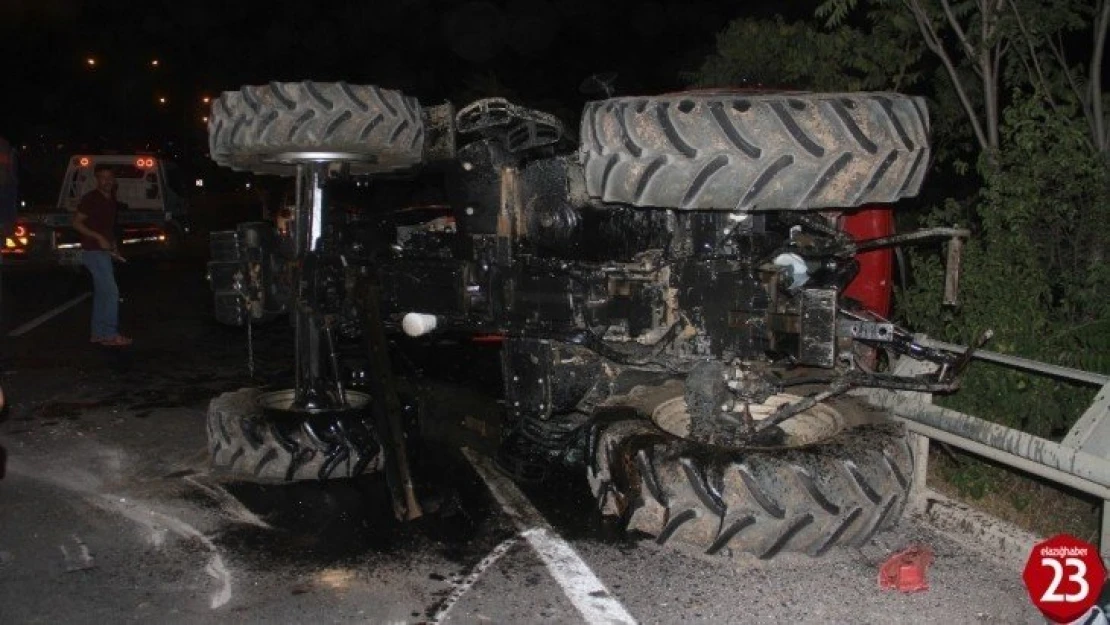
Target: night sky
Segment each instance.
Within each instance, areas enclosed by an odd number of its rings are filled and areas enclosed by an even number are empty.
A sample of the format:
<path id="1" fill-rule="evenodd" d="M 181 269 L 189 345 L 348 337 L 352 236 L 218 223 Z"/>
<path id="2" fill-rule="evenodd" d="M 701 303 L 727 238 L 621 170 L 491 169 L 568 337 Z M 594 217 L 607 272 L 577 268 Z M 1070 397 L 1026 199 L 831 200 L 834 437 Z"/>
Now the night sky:
<path id="1" fill-rule="evenodd" d="M 811 2 L 678 1 L 530 0 L 451 1 L 447 0 L 342 1 L 224 0 L 220 2 L 176 0 L 89 1 L 69 0 L 0 0 L 0 65 L 5 83 L 0 91 L 0 134 L 19 144 L 62 144 L 68 154 L 78 149 L 125 149 L 136 144 L 203 155 L 205 98 L 247 84 L 308 79 L 349 81 L 402 89 L 427 104 L 451 99 L 458 107 L 481 96 L 499 95 L 555 113 L 571 124 L 587 97 L 578 91 L 583 79 L 596 72 L 618 72 L 618 94 L 659 92 L 683 87 L 682 72 L 697 69 L 730 19 L 789 11 L 801 18 L 812 10 Z"/>

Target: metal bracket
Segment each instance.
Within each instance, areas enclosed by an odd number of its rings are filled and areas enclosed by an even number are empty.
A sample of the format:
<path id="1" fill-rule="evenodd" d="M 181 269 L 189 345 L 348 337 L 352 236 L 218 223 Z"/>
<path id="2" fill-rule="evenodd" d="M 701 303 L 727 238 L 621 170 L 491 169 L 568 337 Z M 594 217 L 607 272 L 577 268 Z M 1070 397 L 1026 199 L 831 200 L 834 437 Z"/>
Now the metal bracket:
<path id="1" fill-rule="evenodd" d="M 930 241 L 947 239 L 948 243 L 943 300 L 945 306 L 958 306 L 959 278 L 964 242 L 971 234 L 969 230 L 956 228 L 936 227 L 902 234 L 898 234 L 859 241 L 854 244 L 854 251 L 858 252 L 910 243 L 918 243 Z"/>
<path id="2" fill-rule="evenodd" d="M 947 306 L 957 306 L 959 302 L 958 298 L 960 273 L 961 267 L 964 239 L 954 234 L 948 244 L 947 258 L 945 268 L 945 276 L 943 300 L 943 304 Z"/>
<path id="3" fill-rule="evenodd" d="M 555 144 L 564 136 L 564 128 L 562 123 L 556 116 L 514 104 L 503 98 L 485 98 L 474 102 L 461 109 L 456 116 L 457 132 L 465 134 L 478 133 L 501 141 L 505 149 L 513 153 Z"/>
<path id="4" fill-rule="evenodd" d="M 881 322 L 838 319 L 836 333 L 838 337 L 846 337 L 861 340 L 870 341 L 889 342 L 893 340 L 895 335 L 894 324 L 887 322 Z"/>
<path id="5" fill-rule="evenodd" d="M 941 227 L 918 230 L 911 232 L 863 240 L 854 243 L 855 251 L 860 252 L 886 247 L 891 247 L 909 243 L 917 243 L 934 240 L 949 239 L 949 240 L 970 238 L 970 231 L 965 229 Z"/>
<path id="6" fill-rule="evenodd" d="M 799 341 L 798 362 L 828 368 L 834 367 L 836 360 L 836 323 L 838 290 L 834 289 L 803 289 L 800 296 L 799 325 Z"/>

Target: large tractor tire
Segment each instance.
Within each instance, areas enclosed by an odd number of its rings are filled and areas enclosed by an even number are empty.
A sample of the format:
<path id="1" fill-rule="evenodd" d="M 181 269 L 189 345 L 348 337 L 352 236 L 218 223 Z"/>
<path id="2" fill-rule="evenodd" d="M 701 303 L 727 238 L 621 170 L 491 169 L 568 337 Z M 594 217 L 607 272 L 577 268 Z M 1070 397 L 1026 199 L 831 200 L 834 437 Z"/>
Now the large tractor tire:
<path id="1" fill-rule="evenodd" d="M 291 163 L 307 153 L 326 153 L 331 155 L 321 160 L 350 162 L 352 168 L 362 173 L 386 172 L 409 167 L 422 162 L 425 129 L 420 107 L 416 99 L 395 91 L 372 86 L 304 81 L 300 83 L 272 83 L 262 86 L 246 86 L 237 91 L 224 92 L 213 104 L 208 124 L 211 157 L 220 165 L 256 173 L 290 175 L 294 173 Z"/>
<path id="2" fill-rule="evenodd" d="M 219 395 L 210 402 L 207 418 L 208 447 L 213 468 L 226 475 L 250 481 L 277 481 L 318 480 L 351 477 L 381 469 L 381 453 L 366 462 L 360 464 L 358 450 L 351 448 L 343 450 L 342 461 L 329 465 L 327 457 L 331 442 L 320 439 L 320 435 L 326 435 L 326 428 L 317 426 L 315 436 L 300 423 L 280 424 L 272 420 L 265 419 L 259 401 L 263 391 L 253 388 L 247 388 Z"/>
<path id="3" fill-rule="evenodd" d="M 751 554 L 764 560 L 789 551 L 820 556 L 837 545 L 862 546 L 877 532 L 896 523 L 905 507 L 913 471 L 913 456 L 900 427 L 881 422 L 850 426 L 830 437 L 795 448 L 720 449 L 673 435 L 647 419 L 630 419 L 599 424 L 591 438 L 588 478 L 602 513 L 620 518 L 628 530 L 655 536 L 656 542 L 715 555 Z M 858 404 L 843 400 L 836 406 L 839 411 L 863 410 Z"/>
<path id="4" fill-rule="evenodd" d="M 929 121 L 924 99 L 891 93 L 818 94 L 811 93 L 751 94 L 740 93 L 682 93 L 673 95 L 608 99 L 587 104 L 582 117 L 580 154 L 584 164 L 588 194 L 607 202 L 680 209 L 762 210 L 852 207 L 873 203 L 888 203 L 917 194 L 929 163 Z"/>

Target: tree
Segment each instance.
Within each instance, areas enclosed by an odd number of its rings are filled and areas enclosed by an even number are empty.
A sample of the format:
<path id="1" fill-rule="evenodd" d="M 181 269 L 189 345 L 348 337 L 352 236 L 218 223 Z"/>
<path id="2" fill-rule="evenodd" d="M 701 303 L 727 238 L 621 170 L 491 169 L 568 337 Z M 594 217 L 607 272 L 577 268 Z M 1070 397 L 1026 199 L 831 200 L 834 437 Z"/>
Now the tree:
<path id="1" fill-rule="evenodd" d="M 922 43 L 941 64 L 962 107 L 981 151 L 989 156 L 999 149 L 1002 104 L 1001 97 L 1009 88 L 1027 86 L 1034 88 L 1058 111 L 1062 110 L 1061 93 L 1065 86 L 1088 120 L 1091 145 L 1104 154 L 1110 145 L 1101 84 L 1102 65 L 1108 28 L 1110 24 L 1110 1 L 1097 0 L 1094 6 L 1082 0 L 863 0 L 826 0 L 816 12 L 829 28 L 844 28 L 862 3 L 869 20 L 899 23 L 898 17 L 910 16 Z M 1084 29 L 1092 41 L 1090 62 L 1085 66 L 1071 64 L 1063 41 Z"/>
<path id="2" fill-rule="evenodd" d="M 979 148 L 982 190 L 962 202 L 949 202 L 932 216 L 953 216 L 945 209 L 961 204 L 971 209 L 966 215 L 976 229 L 981 253 L 965 255 L 967 281 L 997 296 L 965 308 L 950 314 L 918 298 L 906 310 L 921 329 L 934 331 L 952 328 L 971 335 L 993 319 L 1002 325 L 1014 309 L 1042 317 L 1045 325 L 1033 334 L 1053 336 L 1081 324 L 1088 328 L 1084 335 L 1110 344 L 1110 273 L 1103 266 L 1110 244 L 1110 157 L 1110 133 L 1101 76 L 1110 16 L 1109 0 L 904 0 L 826 0 L 816 12 L 828 28 L 846 28 L 861 10 L 872 21 L 910 15 L 917 34 L 944 74 Z M 990 287 L 1006 270 L 1019 266 L 1027 283 L 1018 294 L 1024 303 L 1015 308 L 1008 295 Z M 1027 355 L 1058 360 L 1070 357 L 1068 350 L 1050 341 L 1023 343 Z M 1021 345 L 1020 334 L 1031 328 L 1011 323 L 1011 337 Z M 1086 64 L 1072 62 L 1068 55 L 1090 55 Z"/>
<path id="3" fill-rule="evenodd" d="M 1106 103 L 1102 88 L 1102 70 L 1107 34 L 1110 27 L 1110 1 L 1098 0 L 1093 7 L 1086 3 L 1081 3 L 1068 11 L 1046 14 L 1060 21 L 1055 28 L 1045 28 L 1041 21 L 1027 22 L 1015 0 L 1006 0 L 1024 43 L 1023 64 L 1040 91 L 1048 100 L 1054 110 L 1060 111 L 1059 80 L 1053 80 L 1059 75 L 1063 75 L 1068 91 L 1063 99 L 1070 99 L 1079 105 L 1087 122 L 1091 145 L 1103 155 L 1110 151 L 1110 131 L 1106 119 Z M 1065 35 L 1088 29 L 1091 40 L 1090 59 L 1086 68 L 1072 65 L 1067 58 Z"/>
<path id="4" fill-rule="evenodd" d="M 904 33 L 906 24 L 880 22 L 865 30 L 843 26 L 825 29 L 814 23 L 802 21 L 788 23 L 780 16 L 765 20 L 737 19 L 717 36 L 717 52 L 706 59 L 698 71 L 687 75 L 688 80 L 699 86 L 758 86 L 831 91 L 880 89 L 903 90 L 913 85 L 923 78 L 915 69 L 924 47 Z"/>

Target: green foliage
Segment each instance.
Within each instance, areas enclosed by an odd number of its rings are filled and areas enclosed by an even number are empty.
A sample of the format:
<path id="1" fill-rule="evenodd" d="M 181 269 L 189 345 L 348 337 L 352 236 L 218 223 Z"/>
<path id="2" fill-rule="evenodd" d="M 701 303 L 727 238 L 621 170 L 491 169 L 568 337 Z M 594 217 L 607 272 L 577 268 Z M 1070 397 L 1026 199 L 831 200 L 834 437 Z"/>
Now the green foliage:
<path id="1" fill-rule="evenodd" d="M 731 86 L 756 85 L 827 91 L 901 88 L 920 80 L 921 76 L 912 67 L 922 53 L 921 47 L 908 38 L 896 36 L 889 22 L 882 22 L 872 29 L 866 30 L 843 27 L 827 31 L 808 22 L 787 23 L 780 17 L 768 20 L 736 19 L 717 38 L 717 52 L 706 60 L 698 71 L 686 77 L 697 86 Z"/>
<path id="2" fill-rule="evenodd" d="M 826 0 L 819 5 L 815 12 L 815 17 L 825 20 L 825 26 L 829 28 L 834 28 L 843 25 L 847 20 L 850 14 L 857 9 L 858 4 L 858 0 Z"/>
<path id="3" fill-rule="evenodd" d="M 947 73 L 940 71 L 930 73 L 926 91 L 929 95 L 930 119 L 932 123 L 932 144 L 935 162 L 950 167 L 960 176 L 974 175 L 974 164 L 977 159 L 979 147 L 963 106 L 958 98 Z M 962 67 L 960 74 L 970 74 L 971 70 Z"/>
<path id="4" fill-rule="evenodd" d="M 944 463 L 939 467 L 941 476 L 945 481 L 953 486 L 961 496 L 980 499 L 992 491 L 992 486 L 998 485 L 998 474 L 990 465 L 980 463 L 958 464 L 954 462 Z"/>
<path id="5" fill-rule="evenodd" d="M 996 331 L 991 349 L 1063 365 L 1110 372 L 1110 273 L 1102 260 L 1110 237 L 1106 190 L 1109 176 L 1101 156 L 1090 147 L 1080 118 L 1051 111 L 1042 98 L 1015 94 L 1013 104 L 1007 109 L 1002 130 L 1002 149 L 993 165 L 983 165 L 985 183 L 979 195 L 964 203 L 950 201 L 926 217 L 929 223 L 945 222 L 972 225 L 976 234 L 964 252 L 960 308 L 953 310 L 940 307 L 944 271 L 938 255 L 915 253 L 916 286 L 903 294 L 900 308 L 908 325 L 935 337 L 966 344 L 987 327 Z M 1043 436 L 1059 436 L 1073 423 L 1092 396 L 1091 389 L 977 362 L 968 372 L 963 389 L 948 401 L 953 407 Z"/>

